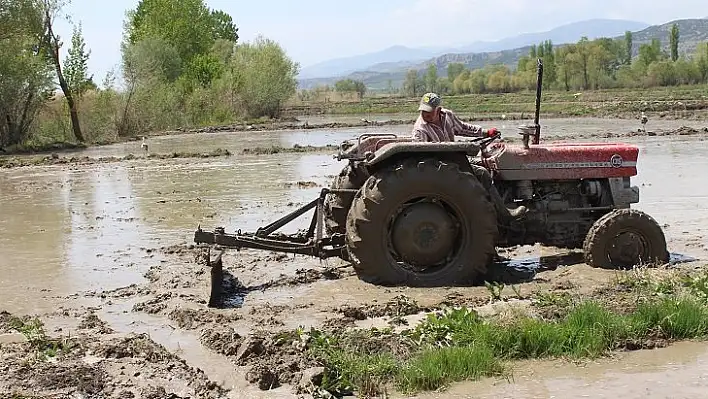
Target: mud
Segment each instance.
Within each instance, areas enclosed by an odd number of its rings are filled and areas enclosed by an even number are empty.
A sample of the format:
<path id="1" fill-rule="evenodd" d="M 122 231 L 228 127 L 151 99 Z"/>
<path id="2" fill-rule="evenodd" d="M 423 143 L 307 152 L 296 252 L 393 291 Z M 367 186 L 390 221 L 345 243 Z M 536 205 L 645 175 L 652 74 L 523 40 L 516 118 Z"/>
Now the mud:
<path id="1" fill-rule="evenodd" d="M 215 398 L 223 397 L 226 390 L 207 378 L 203 372 L 190 366 L 178 356 L 168 351 L 144 334 L 131 334 L 120 337 L 109 335 L 111 331 L 87 331 L 106 324 L 93 314 L 88 314 L 79 328 L 69 335 L 58 332 L 45 332 L 42 326 L 27 334 L 29 341 L 4 345 L 0 354 L 0 394 L 4 397 L 41 397 L 45 398 L 86 397 L 126 398 L 151 397 L 156 398 L 173 397 L 192 397 Z M 5 314 L 0 323 L 5 331 L 11 328 L 6 321 L 14 315 Z M 31 322 L 30 318 L 22 317 L 24 321 Z"/>
<path id="2" fill-rule="evenodd" d="M 429 312 L 452 306 L 467 306 L 486 314 L 504 313 L 510 306 L 532 311 L 538 317 L 554 319 L 562 316 L 564 300 L 595 297 L 619 311 L 630 311 L 636 303 L 631 291 L 615 281 L 620 272 L 589 268 L 574 252 L 536 246 L 500 250 L 521 273 L 506 276 L 498 298 L 486 286 L 419 289 L 400 287 L 377 287 L 359 281 L 349 263 L 336 258 L 327 260 L 250 250 L 228 251 L 223 255 L 225 295 L 218 307 L 208 307 L 210 276 L 204 253 L 190 242 L 197 226 L 253 231 L 315 198 L 342 166 L 326 151 L 246 153 L 245 148 L 292 147 L 297 140 L 303 148 L 334 145 L 348 133 L 326 135 L 313 132 L 308 142 L 296 134 L 272 142 L 270 136 L 233 146 L 221 142 L 233 136 L 215 134 L 167 137 L 154 145 L 159 151 L 208 152 L 213 144 L 233 155 L 190 159 L 168 158 L 139 163 L 126 159 L 102 163 L 68 164 L 6 169 L 0 177 L 0 230 L 14 233 L 1 236 L 0 308 L 17 315 L 35 315 L 45 322 L 51 342 L 73 342 L 61 356 L 36 360 L 41 352 L 34 343 L 22 341 L 8 324 L 9 314 L 0 313 L 0 336 L 8 335 L 10 344 L 1 344 L 0 367 L 0 396 L 16 392 L 46 397 L 64 397 L 74 394 L 114 397 L 290 397 L 308 394 L 322 377 L 321 365 L 303 350 L 311 326 L 334 334 L 372 326 L 399 329 L 411 327 Z M 638 177 L 633 182 L 640 187 L 641 202 L 637 207 L 653 215 L 665 228 L 675 268 L 689 270 L 706 265 L 708 216 L 703 212 L 708 195 L 700 170 L 708 170 L 704 127 L 682 127 L 682 122 L 646 133 L 628 129 L 618 136 L 641 147 Z M 568 125 L 547 135 L 553 139 L 616 138 L 608 121 L 603 126 Z M 364 345 L 369 352 L 384 347 L 403 353 L 408 349 L 391 334 L 376 338 L 360 337 L 349 344 Z M 623 350 L 665 347 L 669 354 L 675 344 L 658 338 L 624 344 Z M 311 218 L 304 216 L 282 230 L 290 233 L 306 227 Z M 116 151 L 118 158 L 127 146 L 85 150 L 93 160 L 98 151 Z M 687 366 L 694 376 L 706 372 L 706 362 Z M 491 396 L 506 389 L 505 385 L 484 391 Z M 549 379 L 556 395 L 564 384 Z M 555 366 L 540 362 L 541 369 Z M 472 386 L 485 387 L 484 380 Z"/>
<path id="3" fill-rule="evenodd" d="M 195 134 L 223 132 L 249 132 L 291 130 L 329 130 L 334 129 L 397 126 L 411 126 L 415 123 L 417 115 L 413 115 L 405 119 L 395 119 L 397 115 L 374 115 L 374 117 L 363 118 L 352 116 L 341 117 L 337 115 L 325 116 L 314 114 L 294 118 L 290 121 L 276 121 L 268 123 L 259 123 L 251 124 L 245 123 L 221 125 L 190 129 L 185 128 L 155 133 L 154 135 L 168 135 L 178 133 L 186 133 Z M 621 119 L 628 119 L 636 117 L 643 109 L 649 117 L 667 120 L 701 120 L 705 118 L 705 112 L 708 107 L 708 103 L 702 102 L 695 105 L 695 109 L 690 109 L 683 106 L 678 107 L 678 103 L 663 102 L 655 106 L 644 104 L 635 111 L 599 112 L 599 116 Z M 478 115 L 470 117 L 461 112 L 460 117 L 464 122 L 488 122 L 497 120 L 500 116 L 494 115 Z M 505 121 L 522 121 L 532 119 L 534 114 L 510 112 L 503 117 Z M 567 113 L 544 113 L 543 119 L 560 119 L 569 117 Z M 620 108 L 627 108 L 627 103 L 619 102 L 611 105 Z M 327 121 L 333 119 L 338 121 Z"/>
<path id="4" fill-rule="evenodd" d="M 110 163 L 130 161 L 139 159 L 156 160 L 160 160 L 180 158 L 210 158 L 215 157 L 230 156 L 231 154 L 228 150 L 219 148 L 208 152 L 200 153 L 196 153 L 174 152 L 170 154 L 158 154 L 150 153 L 143 156 L 138 156 L 131 154 L 121 157 L 106 157 L 92 158 L 87 156 L 79 157 L 61 157 L 56 153 L 40 158 L 31 158 L 25 157 L 21 158 L 13 157 L 8 157 L 0 158 L 0 168 L 8 168 L 32 166 L 63 165 L 87 165 L 103 163 Z"/>

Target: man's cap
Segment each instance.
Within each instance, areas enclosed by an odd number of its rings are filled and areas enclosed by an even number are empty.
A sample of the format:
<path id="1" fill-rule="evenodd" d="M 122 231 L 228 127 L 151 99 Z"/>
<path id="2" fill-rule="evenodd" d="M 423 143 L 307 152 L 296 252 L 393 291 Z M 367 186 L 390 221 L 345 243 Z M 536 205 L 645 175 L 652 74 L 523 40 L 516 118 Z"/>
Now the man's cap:
<path id="1" fill-rule="evenodd" d="M 421 99 L 420 104 L 418 110 L 421 111 L 432 112 L 437 107 L 441 105 L 441 99 L 439 95 L 435 93 L 430 92 L 423 95 Z"/>

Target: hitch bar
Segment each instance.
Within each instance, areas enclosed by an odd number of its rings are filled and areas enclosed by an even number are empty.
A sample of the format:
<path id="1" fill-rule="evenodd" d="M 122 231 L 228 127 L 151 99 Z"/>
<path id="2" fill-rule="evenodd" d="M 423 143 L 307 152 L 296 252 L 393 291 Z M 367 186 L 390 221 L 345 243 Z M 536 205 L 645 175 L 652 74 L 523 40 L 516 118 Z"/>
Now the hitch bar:
<path id="1" fill-rule="evenodd" d="M 356 193 L 358 189 L 336 189 L 322 188 L 319 197 L 309 203 L 266 226 L 258 228 L 255 233 L 242 233 L 240 229 L 234 234 L 227 234 L 223 227 L 217 227 L 213 232 L 205 231 L 198 227 L 194 235 L 194 242 L 198 244 L 209 244 L 239 250 L 243 248 L 256 249 L 305 255 L 322 258 L 339 257 L 344 255 L 345 246 L 344 237 L 339 234 L 325 237 L 323 233 L 324 225 L 324 200 L 328 194 L 349 193 Z M 305 234 L 300 233 L 292 235 L 278 234 L 273 233 L 312 209 L 315 209 L 309 228 Z"/>

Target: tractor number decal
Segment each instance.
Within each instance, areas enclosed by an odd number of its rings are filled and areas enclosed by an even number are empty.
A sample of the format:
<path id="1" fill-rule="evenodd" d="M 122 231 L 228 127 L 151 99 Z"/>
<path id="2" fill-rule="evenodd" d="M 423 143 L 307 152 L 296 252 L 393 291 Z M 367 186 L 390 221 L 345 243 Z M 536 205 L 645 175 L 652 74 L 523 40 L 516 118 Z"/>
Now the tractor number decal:
<path id="1" fill-rule="evenodd" d="M 622 157 L 618 154 L 614 154 L 611 158 L 610 161 L 610 165 L 611 163 L 612 167 L 617 168 L 622 167 L 623 163 L 623 161 Z"/>

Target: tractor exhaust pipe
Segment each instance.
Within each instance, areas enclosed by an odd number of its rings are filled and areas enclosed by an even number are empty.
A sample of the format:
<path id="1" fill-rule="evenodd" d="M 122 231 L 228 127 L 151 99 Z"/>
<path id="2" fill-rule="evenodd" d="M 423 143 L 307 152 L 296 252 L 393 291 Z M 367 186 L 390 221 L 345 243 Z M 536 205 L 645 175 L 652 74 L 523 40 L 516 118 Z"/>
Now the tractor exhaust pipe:
<path id="1" fill-rule="evenodd" d="M 543 73 L 543 64 L 542 59 L 539 58 L 537 61 L 538 62 L 537 81 L 536 94 L 535 113 L 534 122 L 535 132 L 533 140 L 533 144 L 539 144 L 540 138 L 541 127 L 539 123 L 540 111 L 540 106 L 542 89 Z"/>

